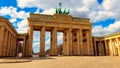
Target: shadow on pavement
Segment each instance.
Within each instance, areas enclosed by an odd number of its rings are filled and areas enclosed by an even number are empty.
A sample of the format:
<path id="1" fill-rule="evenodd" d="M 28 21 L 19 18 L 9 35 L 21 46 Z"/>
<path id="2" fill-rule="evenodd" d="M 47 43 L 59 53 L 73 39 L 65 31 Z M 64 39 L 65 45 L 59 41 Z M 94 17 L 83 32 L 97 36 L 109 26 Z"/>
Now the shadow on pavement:
<path id="1" fill-rule="evenodd" d="M 52 60 L 56 58 L 46 57 L 33 57 L 33 60 Z"/>
<path id="2" fill-rule="evenodd" d="M 9 63 L 23 63 L 30 62 L 36 60 L 52 60 L 56 58 L 48 57 L 28 57 L 26 58 L 16 58 L 18 59 L 14 58 L 0 58 L 0 64 Z"/>
<path id="3" fill-rule="evenodd" d="M 32 60 L 32 58 L 30 57 L 28 58 L 0 58 L 0 64 L 9 63 L 20 63 L 31 62 Z"/>

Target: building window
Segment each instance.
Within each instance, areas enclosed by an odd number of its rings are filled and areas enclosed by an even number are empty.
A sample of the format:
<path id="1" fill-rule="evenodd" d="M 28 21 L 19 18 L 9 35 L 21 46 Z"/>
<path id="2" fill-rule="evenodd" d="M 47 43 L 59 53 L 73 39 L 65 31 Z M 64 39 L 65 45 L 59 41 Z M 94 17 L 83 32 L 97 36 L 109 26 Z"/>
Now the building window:
<path id="1" fill-rule="evenodd" d="M 52 37 L 51 40 L 52 42 Z"/>
<path id="2" fill-rule="evenodd" d="M 76 33 L 74 33 L 74 37 L 76 37 Z"/>
<path id="3" fill-rule="evenodd" d="M 64 34 L 66 37 L 66 32 Z"/>
<path id="4" fill-rule="evenodd" d="M 77 42 L 77 39 L 75 37 L 74 42 Z"/>
<path id="5" fill-rule="evenodd" d="M 83 39 L 83 42 L 87 42 L 87 39 Z"/>
<path id="6" fill-rule="evenodd" d="M 65 37 L 65 43 L 67 41 Z"/>
<path id="7" fill-rule="evenodd" d="M 87 34 L 83 33 L 83 37 L 87 36 L 85 35 Z"/>

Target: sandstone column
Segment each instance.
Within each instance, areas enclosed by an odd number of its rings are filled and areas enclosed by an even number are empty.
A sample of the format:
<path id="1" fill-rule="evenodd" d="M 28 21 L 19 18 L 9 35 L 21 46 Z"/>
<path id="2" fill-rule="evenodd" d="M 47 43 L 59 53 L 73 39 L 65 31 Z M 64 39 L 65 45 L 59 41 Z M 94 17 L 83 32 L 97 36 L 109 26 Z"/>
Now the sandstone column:
<path id="1" fill-rule="evenodd" d="M 32 47 L 33 35 L 33 26 L 29 26 L 29 43 L 28 52 L 28 56 L 32 56 Z"/>
<path id="2" fill-rule="evenodd" d="M 80 34 L 79 29 L 75 29 L 74 31 L 73 29 L 73 36 L 72 34 L 73 39 L 73 43 L 72 47 L 73 45 L 72 51 L 73 49 L 73 55 L 77 55 L 77 57 L 80 53 L 79 47 L 80 49 L 79 44 L 80 46 L 79 41 L 80 39 L 79 34 L 79 32 Z"/>
<path id="3" fill-rule="evenodd" d="M 28 56 L 28 50 L 29 42 L 29 38 L 27 36 L 26 41 L 25 52 L 25 56 Z"/>
<path id="4" fill-rule="evenodd" d="M 8 31 L 6 29 L 5 34 L 5 36 L 4 41 L 5 39 L 4 44 L 4 45 L 2 49 L 3 49 L 3 53 L 2 51 L 4 57 L 5 55 L 6 57 L 6 51 L 8 40 Z"/>
<path id="5" fill-rule="evenodd" d="M 68 29 L 66 29 L 65 31 L 64 29 L 63 36 L 64 39 L 63 44 L 63 55 L 68 56 L 69 54 L 69 48 L 68 37 L 69 33 L 68 35 Z"/>
<path id="6" fill-rule="evenodd" d="M 45 28 L 44 25 L 41 29 L 40 36 L 40 56 L 43 57 L 45 56 Z"/>
<path id="7" fill-rule="evenodd" d="M 109 47 L 110 51 L 110 56 L 113 56 L 113 51 L 112 44 L 112 40 L 110 39 Z"/>
<path id="8" fill-rule="evenodd" d="M 92 29 L 89 29 L 88 34 L 89 32 L 89 48 L 90 50 L 89 51 L 91 52 L 88 54 L 93 56 L 94 54 L 93 50 L 93 46 L 92 35 Z"/>
<path id="9" fill-rule="evenodd" d="M 15 40 L 15 36 L 13 36 L 13 42 L 12 47 L 13 45 L 12 52 L 12 56 L 15 56 L 16 50 L 15 51 L 16 45 L 14 44 L 16 44 Z"/>
<path id="10" fill-rule="evenodd" d="M 116 39 L 116 43 L 118 51 L 118 56 L 120 56 L 120 52 L 119 43 L 118 36 Z"/>
<path id="11" fill-rule="evenodd" d="M 115 47 L 113 39 L 111 39 L 111 43 L 112 47 L 113 57 L 115 54 L 115 48 L 114 45 Z"/>
<path id="12" fill-rule="evenodd" d="M 82 33 L 83 35 L 82 30 L 83 29 L 79 29 L 80 35 L 79 33 L 79 37 L 80 41 L 79 39 L 80 45 L 79 44 L 80 55 L 82 55 L 82 48 L 81 48 L 83 44 L 83 38 Z"/>
<path id="13" fill-rule="evenodd" d="M 26 38 L 24 38 L 23 41 L 23 56 L 25 56 L 25 48 L 26 40 L 25 42 Z"/>
<path id="14" fill-rule="evenodd" d="M 87 47 L 88 51 L 87 55 L 90 55 L 90 40 L 89 35 L 89 31 L 88 30 L 86 31 L 87 37 L 87 45 L 88 49 Z"/>
<path id="15" fill-rule="evenodd" d="M 5 27 L 0 27 L 0 56 L 2 56 L 2 50 L 3 52 L 2 47 L 4 44 L 4 37 L 5 31 Z"/>
<path id="16" fill-rule="evenodd" d="M 73 55 L 72 50 L 72 29 L 70 27 L 68 30 L 68 40 L 67 38 L 69 45 L 69 55 Z"/>
<path id="17" fill-rule="evenodd" d="M 94 56 L 97 56 L 97 52 L 96 45 L 96 40 L 97 39 L 93 38 L 94 50 Z"/>
<path id="18" fill-rule="evenodd" d="M 77 38 L 76 36 L 77 40 L 77 48 L 76 46 L 77 51 L 77 55 L 80 55 L 80 39 L 81 41 L 80 36 L 80 31 L 81 30 L 77 29 Z"/>
<path id="19" fill-rule="evenodd" d="M 103 40 L 105 41 L 105 47 L 106 55 L 109 55 L 109 50 L 108 46 L 107 42 L 108 44 L 107 40 Z"/>
<path id="20" fill-rule="evenodd" d="M 7 50 L 7 54 L 6 52 L 7 56 L 10 56 L 9 53 L 11 40 L 11 33 L 9 31 L 8 35 L 9 34 L 8 39 Z"/>
<path id="21" fill-rule="evenodd" d="M 58 28 L 54 27 L 51 32 L 51 42 L 50 51 L 50 55 L 53 56 L 57 55 L 57 29 Z"/>
<path id="22" fill-rule="evenodd" d="M 16 44 L 15 40 L 15 36 L 13 36 L 13 47 L 12 56 L 15 56 L 16 51 L 15 48 L 16 48 L 15 45 Z"/>
<path id="23" fill-rule="evenodd" d="M 11 46 L 12 40 L 12 33 L 10 39 L 9 50 L 9 56 L 11 56 L 11 51 L 12 49 L 11 48 L 12 44 Z"/>
<path id="24" fill-rule="evenodd" d="M 13 34 L 11 38 L 11 43 L 10 52 L 10 56 L 12 56 L 13 52 Z"/>

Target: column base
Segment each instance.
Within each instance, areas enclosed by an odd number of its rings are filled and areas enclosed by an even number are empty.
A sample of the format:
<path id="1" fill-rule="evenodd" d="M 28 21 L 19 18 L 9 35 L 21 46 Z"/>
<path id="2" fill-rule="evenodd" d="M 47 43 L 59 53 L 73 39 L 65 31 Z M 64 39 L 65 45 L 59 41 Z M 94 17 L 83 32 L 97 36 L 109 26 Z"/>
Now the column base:
<path id="1" fill-rule="evenodd" d="M 49 55 L 52 56 L 59 56 L 57 55 Z"/>
<path id="2" fill-rule="evenodd" d="M 46 55 L 39 55 L 39 57 L 46 57 Z"/>

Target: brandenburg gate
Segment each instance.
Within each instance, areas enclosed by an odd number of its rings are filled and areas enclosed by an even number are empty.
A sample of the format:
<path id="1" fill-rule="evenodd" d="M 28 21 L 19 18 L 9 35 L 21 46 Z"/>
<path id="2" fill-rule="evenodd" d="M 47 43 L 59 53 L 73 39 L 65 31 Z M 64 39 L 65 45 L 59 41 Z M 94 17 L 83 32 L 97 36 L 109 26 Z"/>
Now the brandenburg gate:
<path id="1" fill-rule="evenodd" d="M 82 55 L 93 55 L 92 38 L 92 23 L 88 21 L 90 20 L 86 18 L 79 18 L 70 16 L 72 15 L 56 14 L 52 15 L 36 14 L 30 14 L 30 17 L 28 19 L 29 30 L 28 31 L 28 42 L 29 40 L 28 45 L 29 43 L 28 48 L 28 54 L 31 55 L 32 55 L 32 47 L 33 35 L 33 31 L 40 31 L 40 51 L 39 55 L 41 56 L 45 56 L 45 32 L 48 31 L 51 33 L 50 50 L 50 54 L 51 56 L 55 56 L 58 55 L 57 52 L 57 32 L 62 32 L 63 34 L 63 55 L 67 56 L 72 55 L 70 56 L 75 55 L 77 56 Z"/>

